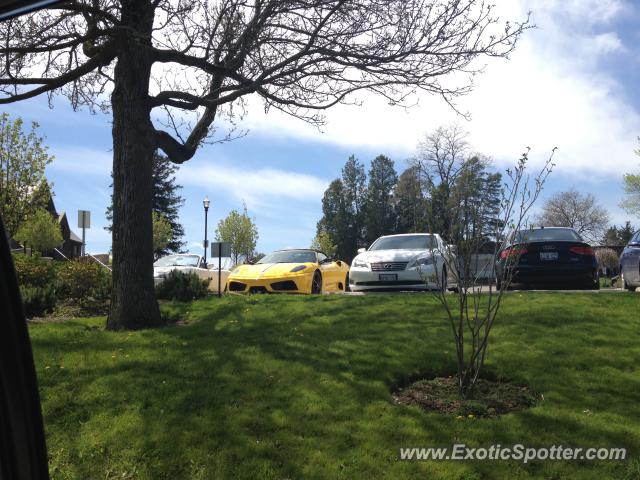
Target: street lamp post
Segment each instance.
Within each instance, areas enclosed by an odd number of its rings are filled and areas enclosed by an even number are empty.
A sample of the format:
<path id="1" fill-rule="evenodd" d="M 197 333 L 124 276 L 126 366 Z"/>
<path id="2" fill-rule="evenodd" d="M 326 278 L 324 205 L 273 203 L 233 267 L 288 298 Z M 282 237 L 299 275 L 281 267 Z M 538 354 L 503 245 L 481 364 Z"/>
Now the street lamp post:
<path id="1" fill-rule="evenodd" d="M 207 255 L 208 242 L 207 235 L 207 221 L 208 211 L 210 204 L 210 202 L 207 196 L 204 197 L 203 203 L 205 214 L 205 227 L 204 248 L 204 261 L 206 265 Z"/>

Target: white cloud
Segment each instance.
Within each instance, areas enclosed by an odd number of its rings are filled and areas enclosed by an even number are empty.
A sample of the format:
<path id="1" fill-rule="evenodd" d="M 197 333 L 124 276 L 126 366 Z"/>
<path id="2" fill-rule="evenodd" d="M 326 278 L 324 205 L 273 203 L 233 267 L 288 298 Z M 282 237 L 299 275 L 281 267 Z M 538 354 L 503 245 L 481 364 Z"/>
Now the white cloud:
<path id="1" fill-rule="evenodd" d="M 63 146 L 52 145 L 49 151 L 56 157 L 48 168 L 54 170 L 64 172 L 90 175 L 109 176 L 112 169 L 112 153 L 106 149 L 102 150 L 94 148 L 67 145 Z"/>
<path id="2" fill-rule="evenodd" d="M 327 112 L 327 124 L 323 132 L 273 110 L 267 116 L 255 108 L 255 98 L 247 121 L 252 130 L 268 131 L 272 135 L 294 135 L 350 146 L 365 146 L 411 153 L 422 134 L 442 124 L 460 121 L 471 134 L 471 141 L 477 149 L 495 158 L 499 164 L 514 162 L 527 145 L 534 148 L 532 158 L 537 164 L 547 157 L 553 147 L 558 147 L 557 161 L 559 170 L 589 176 L 596 174 L 618 175 L 628 167 L 640 128 L 640 116 L 626 100 L 624 90 L 611 75 L 599 68 L 599 62 L 604 55 L 626 52 L 623 43 L 615 32 L 602 33 L 592 31 L 592 27 L 607 26 L 627 9 L 622 1 L 580 0 L 547 0 L 525 1 L 503 0 L 499 5 L 501 18 L 522 19 L 530 9 L 537 28 L 526 33 L 509 61 L 489 59 L 485 73 L 477 77 L 474 92 L 458 101 L 458 106 L 471 114 L 471 122 L 466 122 L 457 115 L 440 99 L 424 95 L 419 98 L 419 105 L 407 111 L 390 107 L 382 100 L 371 95 L 360 95 L 365 102 L 363 107 L 338 106 Z"/>
<path id="3" fill-rule="evenodd" d="M 615 52 L 622 52 L 626 50 L 621 40 L 618 35 L 614 32 L 608 32 L 606 33 L 600 34 L 593 37 L 593 47 L 592 52 L 597 55 L 607 54 Z"/>
<path id="4" fill-rule="evenodd" d="M 526 2 L 526 6 L 533 10 L 539 10 L 545 12 L 550 12 L 554 15 L 559 16 L 565 16 L 570 20 L 577 23 L 586 23 L 590 25 L 605 23 L 610 21 L 622 13 L 626 8 L 624 1 L 620 0 L 534 0 Z"/>
<path id="5" fill-rule="evenodd" d="M 253 209 L 258 209 L 284 202 L 299 201 L 311 201 L 318 202 L 327 186 L 328 182 L 323 179 L 311 175 L 275 169 L 263 169 L 253 170 L 245 168 L 236 168 L 220 164 L 212 165 L 206 165 L 194 163 L 187 163 L 181 167 L 176 176 L 179 184 L 195 186 L 204 186 L 216 191 L 221 191 L 240 201 L 244 200 Z"/>

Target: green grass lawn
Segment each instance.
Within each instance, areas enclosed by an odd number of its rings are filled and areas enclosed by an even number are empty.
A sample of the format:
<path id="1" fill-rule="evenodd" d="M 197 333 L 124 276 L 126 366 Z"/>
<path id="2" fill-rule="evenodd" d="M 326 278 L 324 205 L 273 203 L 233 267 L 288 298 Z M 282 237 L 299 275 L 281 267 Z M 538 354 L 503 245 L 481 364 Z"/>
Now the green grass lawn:
<path id="1" fill-rule="evenodd" d="M 390 386 L 419 374 L 433 376 L 454 373 L 454 353 L 448 324 L 436 299 L 429 294 L 307 297 L 266 296 L 211 298 L 188 305 L 164 306 L 165 310 L 187 314 L 191 324 L 154 330 L 114 333 L 103 330 L 104 318 L 31 325 L 30 330 L 40 384 L 52 477 L 86 479 L 241 479 L 360 479 L 444 478 L 451 479 L 516 478 L 640 479 L 640 295 L 627 293 L 522 293 L 508 294 L 494 332 L 487 368 L 493 375 L 528 384 L 545 399 L 535 408 L 490 419 L 463 419 L 391 404 Z M 627 447 L 632 458 L 626 462 L 594 461 L 513 463 L 509 462 L 399 461 L 399 447 L 450 446 L 455 443 L 477 446 L 524 444 L 535 446 Z"/>

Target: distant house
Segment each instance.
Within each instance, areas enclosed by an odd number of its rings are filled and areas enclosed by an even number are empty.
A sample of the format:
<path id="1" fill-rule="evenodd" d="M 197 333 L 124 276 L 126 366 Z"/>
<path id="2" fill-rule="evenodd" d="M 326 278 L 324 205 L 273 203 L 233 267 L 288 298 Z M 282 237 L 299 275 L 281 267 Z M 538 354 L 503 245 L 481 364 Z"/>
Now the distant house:
<path id="1" fill-rule="evenodd" d="M 47 189 L 43 192 L 46 199 L 46 209 L 59 224 L 63 240 L 63 243 L 54 250 L 43 252 L 44 256 L 52 257 L 59 260 L 70 259 L 81 256 L 82 248 L 82 241 L 70 228 L 67 216 L 65 212 L 58 213 L 55 206 L 49 185 L 44 181 L 39 188 Z M 13 240 L 11 240 L 12 248 L 20 248 L 23 247 Z"/>

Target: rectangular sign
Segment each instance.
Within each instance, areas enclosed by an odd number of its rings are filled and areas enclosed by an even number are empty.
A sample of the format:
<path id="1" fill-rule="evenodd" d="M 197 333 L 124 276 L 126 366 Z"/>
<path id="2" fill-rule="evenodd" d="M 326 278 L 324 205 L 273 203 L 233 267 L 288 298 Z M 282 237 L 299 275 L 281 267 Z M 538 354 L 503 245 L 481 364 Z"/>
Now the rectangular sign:
<path id="1" fill-rule="evenodd" d="M 211 242 L 211 257 L 231 257 L 231 242 Z"/>
<path id="2" fill-rule="evenodd" d="M 78 228 L 90 228 L 90 211 L 83 210 L 79 210 L 78 213 Z"/>

